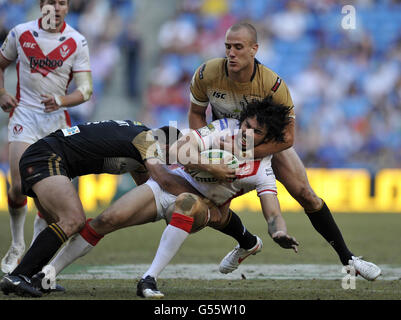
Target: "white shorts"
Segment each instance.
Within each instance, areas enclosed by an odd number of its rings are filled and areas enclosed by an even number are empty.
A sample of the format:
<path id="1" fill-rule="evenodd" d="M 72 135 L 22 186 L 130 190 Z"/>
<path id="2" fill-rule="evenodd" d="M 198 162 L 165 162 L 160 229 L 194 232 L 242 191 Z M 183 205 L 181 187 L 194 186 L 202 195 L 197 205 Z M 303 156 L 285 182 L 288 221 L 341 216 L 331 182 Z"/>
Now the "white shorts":
<path id="1" fill-rule="evenodd" d="M 163 190 L 156 181 L 154 181 L 151 177 L 145 184 L 149 186 L 151 188 L 154 195 L 155 200 L 157 208 L 157 214 L 156 221 L 162 219 L 166 219 L 166 212 L 167 214 L 169 207 L 171 211 L 171 206 L 175 203 L 176 197 L 176 196 Z"/>
<path id="2" fill-rule="evenodd" d="M 24 142 L 31 144 L 53 132 L 59 129 L 70 127 L 71 123 L 69 115 L 67 111 L 59 111 L 55 113 L 40 113 L 25 107 L 18 107 L 14 109 L 9 120 L 8 127 L 8 142 Z"/>

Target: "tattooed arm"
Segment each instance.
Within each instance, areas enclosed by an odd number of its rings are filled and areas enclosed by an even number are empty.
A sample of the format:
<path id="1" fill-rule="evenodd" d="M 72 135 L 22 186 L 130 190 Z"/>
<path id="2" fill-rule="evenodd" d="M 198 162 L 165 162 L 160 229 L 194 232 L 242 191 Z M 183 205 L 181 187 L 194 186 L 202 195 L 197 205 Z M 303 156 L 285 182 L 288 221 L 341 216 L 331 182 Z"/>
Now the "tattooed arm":
<path id="1" fill-rule="evenodd" d="M 282 216 L 278 200 L 276 194 L 262 194 L 260 198 L 262 209 L 264 216 L 268 224 L 268 232 L 272 239 L 282 247 L 288 249 L 292 249 L 296 252 L 299 252 L 297 247 L 299 244 L 295 238 L 287 234 L 287 230 L 285 221 Z"/>

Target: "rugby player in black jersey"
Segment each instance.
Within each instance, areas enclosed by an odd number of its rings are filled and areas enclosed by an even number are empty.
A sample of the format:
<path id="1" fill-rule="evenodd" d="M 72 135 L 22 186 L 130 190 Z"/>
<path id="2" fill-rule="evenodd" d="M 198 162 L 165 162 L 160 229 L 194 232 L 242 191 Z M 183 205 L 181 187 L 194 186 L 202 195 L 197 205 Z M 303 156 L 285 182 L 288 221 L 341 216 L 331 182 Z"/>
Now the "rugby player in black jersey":
<path id="1" fill-rule="evenodd" d="M 50 224 L 36 238 L 18 266 L 11 273 L 4 276 L 0 283 L 0 287 L 5 294 L 13 292 L 19 295 L 42 296 L 38 286 L 32 285 L 31 278 L 43 268 L 68 238 L 82 229 L 85 225 L 86 218 L 82 205 L 75 188 L 69 179 L 87 174 L 110 173 L 121 174 L 129 171 L 137 181 L 138 185 L 145 182 L 149 174 L 162 188 L 175 196 L 185 192 L 197 193 L 186 180 L 169 172 L 166 168 L 160 143 L 156 141 L 157 137 L 165 137 L 167 143 L 173 143 L 178 137 L 178 130 L 171 127 L 163 128 L 164 135 L 155 133 L 140 122 L 108 120 L 90 123 L 56 131 L 30 146 L 23 155 L 20 162 L 20 169 L 24 194 L 33 197 L 36 204 Z"/>

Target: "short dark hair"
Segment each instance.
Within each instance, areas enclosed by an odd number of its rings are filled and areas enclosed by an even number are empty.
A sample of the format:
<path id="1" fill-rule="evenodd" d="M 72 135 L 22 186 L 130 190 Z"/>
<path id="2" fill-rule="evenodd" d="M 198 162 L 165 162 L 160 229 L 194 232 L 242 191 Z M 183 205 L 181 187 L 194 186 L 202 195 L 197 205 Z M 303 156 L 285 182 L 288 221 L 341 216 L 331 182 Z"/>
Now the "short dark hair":
<path id="1" fill-rule="evenodd" d="M 229 28 L 230 31 L 237 31 L 241 29 L 246 29 L 248 32 L 253 43 L 257 43 L 257 32 L 255 27 L 251 24 L 245 21 L 241 21 L 237 23 L 236 23 Z"/>
<path id="2" fill-rule="evenodd" d="M 172 126 L 164 126 L 155 130 L 156 132 L 157 140 L 162 144 L 167 144 L 171 145 L 177 141 L 182 135 L 181 131 L 177 128 Z"/>
<path id="3" fill-rule="evenodd" d="M 242 111 L 240 115 L 240 123 L 242 124 L 245 119 L 255 117 L 259 125 L 267 128 L 267 133 L 265 139 L 268 141 L 285 142 L 284 131 L 286 127 L 290 122 L 290 114 L 292 107 L 281 105 L 276 104 L 272 102 L 270 96 L 260 101 L 253 101 L 246 105 Z"/>

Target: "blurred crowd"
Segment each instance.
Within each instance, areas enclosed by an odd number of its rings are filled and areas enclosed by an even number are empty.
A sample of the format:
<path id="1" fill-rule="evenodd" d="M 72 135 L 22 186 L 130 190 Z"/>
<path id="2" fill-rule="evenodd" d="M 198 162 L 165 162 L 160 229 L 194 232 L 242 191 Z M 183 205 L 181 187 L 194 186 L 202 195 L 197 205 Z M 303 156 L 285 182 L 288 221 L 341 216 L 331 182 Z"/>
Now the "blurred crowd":
<path id="1" fill-rule="evenodd" d="M 126 92 L 127 98 L 141 98 L 144 102 L 143 121 L 150 126 L 161 126 L 175 120 L 180 128 L 187 128 L 187 113 L 189 105 L 189 85 L 194 72 L 205 60 L 224 56 L 224 39 L 227 28 L 237 21 L 246 20 L 254 24 L 258 32 L 259 51 L 256 57 L 259 61 L 279 74 L 289 86 L 296 109 L 297 127 L 295 147 L 307 167 L 345 167 L 366 168 L 374 172 L 382 168 L 401 167 L 401 25 L 401 0 L 356 0 L 351 2 L 356 11 L 356 29 L 343 29 L 341 22 L 345 15 L 341 9 L 349 2 L 336 0 L 286 0 L 282 1 L 260 0 L 179 0 L 175 15 L 161 25 L 157 39 L 146 38 L 146 32 L 138 32 L 135 22 L 135 3 L 141 0 L 70 0 L 70 11 L 66 19 L 68 23 L 85 35 L 89 44 L 94 85 L 94 97 L 85 105 L 71 109 L 75 122 L 81 122 L 90 118 L 97 103 L 106 92 L 117 63 L 124 57 Z M 0 44 L 13 26 L 28 20 L 28 14 L 40 0 L 0 0 Z M 145 77 L 150 80 L 144 93 L 138 90 L 138 68 L 144 58 L 140 54 L 142 41 L 156 41 L 160 49 L 159 58 L 150 74 Z M 1 136 L 6 139 L 6 130 L 2 127 Z"/>
<path id="2" fill-rule="evenodd" d="M 381 168 L 401 166 L 401 35 L 401 2 L 388 0 L 375 1 L 371 0 L 352 1 L 356 14 L 356 29 L 342 29 L 342 19 L 347 15 L 342 13 L 342 7 L 350 3 L 331 0 L 278 1 L 258 0 L 183 0 L 172 20 L 164 22 L 160 30 L 158 40 L 162 51 L 150 85 L 146 94 L 149 112 L 157 115 L 154 125 L 165 124 L 172 119 L 177 119 L 180 126 L 186 127 L 189 102 L 189 84 L 194 70 L 206 60 L 224 56 L 224 38 L 227 27 L 240 20 L 247 20 L 254 24 L 258 32 L 259 51 L 256 57 L 259 61 L 279 74 L 288 84 L 294 101 L 297 119 L 296 149 L 308 167 L 363 167 L 375 172 Z"/>

